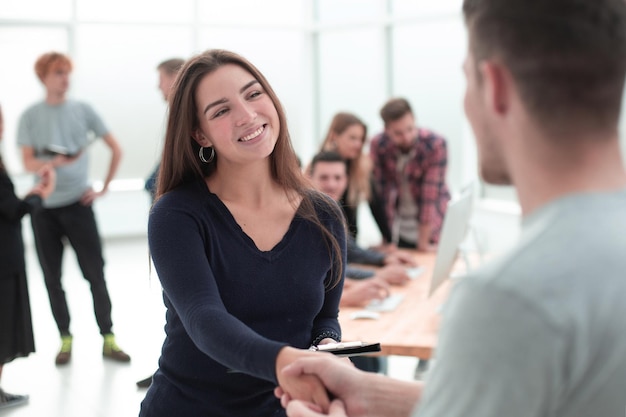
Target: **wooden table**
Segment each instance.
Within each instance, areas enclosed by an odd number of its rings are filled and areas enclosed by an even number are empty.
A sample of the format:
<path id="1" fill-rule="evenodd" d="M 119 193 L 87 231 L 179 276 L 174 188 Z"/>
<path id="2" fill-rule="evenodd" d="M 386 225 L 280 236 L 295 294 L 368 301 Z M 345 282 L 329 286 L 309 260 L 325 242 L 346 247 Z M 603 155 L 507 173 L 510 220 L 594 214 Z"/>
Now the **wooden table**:
<path id="1" fill-rule="evenodd" d="M 410 281 L 406 286 L 390 286 L 391 293 L 402 293 L 405 297 L 395 310 L 390 312 L 380 312 L 380 319 L 352 319 L 351 314 L 363 308 L 341 307 L 339 318 L 342 330 L 342 341 L 349 341 L 380 342 L 382 350 L 379 355 L 393 355 L 410 356 L 429 360 L 437 343 L 437 336 L 440 318 L 440 308 L 448 294 L 451 286 L 450 280 L 445 281 L 429 299 L 428 296 L 431 277 L 435 260 L 435 253 L 429 254 L 414 253 L 419 265 L 425 269 L 419 277 Z"/>

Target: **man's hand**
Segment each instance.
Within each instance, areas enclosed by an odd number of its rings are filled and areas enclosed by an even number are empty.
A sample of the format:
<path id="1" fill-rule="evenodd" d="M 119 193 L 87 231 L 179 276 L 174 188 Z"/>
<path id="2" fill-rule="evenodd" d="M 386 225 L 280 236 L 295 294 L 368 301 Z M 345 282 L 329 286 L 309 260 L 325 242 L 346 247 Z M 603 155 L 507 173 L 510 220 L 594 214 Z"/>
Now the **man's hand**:
<path id="1" fill-rule="evenodd" d="M 368 379 L 372 374 L 363 372 L 354 367 L 351 363 L 329 353 L 314 352 L 314 356 L 307 357 L 299 360 L 284 368 L 280 373 L 291 378 L 301 378 L 307 376 L 316 376 L 321 381 L 328 391 L 343 402 L 341 409 L 336 404 L 334 409 L 320 407 L 317 411 L 337 413 L 342 410 L 344 404 L 348 415 L 352 417 L 367 417 L 367 397 L 366 389 L 368 385 Z M 274 392 L 281 400 L 283 407 L 287 408 L 292 401 L 299 399 L 293 396 L 281 386 Z M 293 405 L 292 413 L 303 412 L 307 408 L 312 412 L 311 405 L 300 403 L 300 405 Z M 302 414 L 302 416 L 316 416 L 316 414 Z M 329 414 L 333 416 L 344 416 L 345 414 Z M 300 414 L 292 414 L 296 417 Z"/>
<path id="2" fill-rule="evenodd" d="M 95 200 L 95 199 L 100 197 L 105 194 L 105 190 L 102 190 L 98 192 L 95 191 L 91 188 L 90 188 L 84 192 L 80 199 L 80 204 L 84 205 L 85 206 L 90 206 Z"/>
<path id="3" fill-rule="evenodd" d="M 394 265 L 387 265 L 375 271 L 375 277 L 383 280 L 389 284 L 394 285 L 403 285 L 410 281 L 410 278 L 406 270 L 406 266 Z"/>
<path id="4" fill-rule="evenodd" d="M 433 253 L 437 251 L 437 246 L 427 242 L 422 242 L 424 243 L 418 243 L 417 251 L 419 252 L 426 253 Z"/>
<path id="5" fill-rule="evenodd" d="M 371 246 L 368 248 L 371 250 L 386 254 L 394 252 L 398 250 L 398 249 L 396 245 L 392 243 L 383 242 L 379 244 Z"/>
<path id="6" fill-rule="evenodd" d="M 312 404 L 297 400 L 294 400 L 289 403 L 286 408 L 287 415 L 290 417 L 348 417 L 346 413 L 345 407 L 340 400 L 333 400 L 330 405 L 328 414 L 324 414 L 320 408 Z"/>
<path id="7" fill-rule="evenodd" d="M 388 253 L 384 259 L 385 265 L 402 265 L 410 267 L 415 267 L 419 265 L 412 255 L 406 252 L 400 251 L 394 251 Z"/>
<path id="8" fill-rule="evenodd" d="M 346 279 L 344 282 L 344 287 L 340 302 L 340 306 L 349 307 L 361 307 L 366 305 L 373 300 L 381 300 L 389 296 L 389 286 L 384 280 L 376 278 L 368 278 L 370 279 L 360 280 Z"/>

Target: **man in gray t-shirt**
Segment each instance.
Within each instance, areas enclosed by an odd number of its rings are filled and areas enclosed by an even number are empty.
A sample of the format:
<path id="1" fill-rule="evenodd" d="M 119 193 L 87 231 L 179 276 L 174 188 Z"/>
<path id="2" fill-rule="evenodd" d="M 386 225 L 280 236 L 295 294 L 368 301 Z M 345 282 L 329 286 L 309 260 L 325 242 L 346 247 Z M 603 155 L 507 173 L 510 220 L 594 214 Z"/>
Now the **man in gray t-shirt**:
<path id="1" fill-rule="evenodd" d="M 437 362 L 424 383 L 406 382 L 360 372 L 329 355 L 298 361 L 281 371 L 292 375 L 315 374 L 336 399 L 329 404 L 308 405 L 277 389 L 290 417 L 348 416 L 489 417 L 581 417 L 585 416 L 624 417 L 626 408 L 626 173 L 619 146 L 618 124 L 626 69 L 626 3 L 622 0 L 463 0 L 469 47 L 464 67 L 467 82 L 464 107 L 476 139 L 481 176 L 487 183 L 515 185 L 523 217 L 521 238 L 512 250 L 456 283 L 445 306 L 436 354 Z"/>
<path id="2" fill-rule="evenodd" d="M 52 311 L 61 336 L 61 348 L 55 360 L 57 365 L 67 364 L 71 359 L 72 336 L 70 329 L 70 315 L 61 281 L 63 252 L 66 238 L 74 249 L 83 275 L 90 284 L 97 324 L 104 339 L 103 348 L 104 357 L 126 363 L 131 358 L 117 346 L 112 330 L 111 303 L 104 276 L 104 262 L 100 238 L 92 206 L 95 199 L 105 194 L 117 170 L 121 157 L 121 148 L 97 114 L 88 104 L 67 99 L 66 95 L 69 87 L 69 75 L 72 67 L 70 59 L 63 54 L 52 52 L 43 55 L 36 61 L 35 70 L 46 91 L 46 99 L 29 107 L 21 116 L 18 128 L 18 143 L 21 147 L 24 165 L 27 170 L 35 172 L 44 166 L 51 166 L 56 170 L 57 185 L 55 190 L 45 203 L 45 208 L 31 216 L 37 252 L 47 288 Z M 102 189 L 98 191 L 93 190 L 88 181 L 89 155 L 86 149 L 93 137 L 101 138 L 111 152 L 111 161 Z"/>

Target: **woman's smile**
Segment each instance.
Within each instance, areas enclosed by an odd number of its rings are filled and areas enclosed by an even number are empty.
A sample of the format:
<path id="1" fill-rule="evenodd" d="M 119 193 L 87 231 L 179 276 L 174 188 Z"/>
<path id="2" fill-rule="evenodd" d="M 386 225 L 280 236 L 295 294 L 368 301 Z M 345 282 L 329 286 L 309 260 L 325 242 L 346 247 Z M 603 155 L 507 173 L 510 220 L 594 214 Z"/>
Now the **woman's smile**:
<path id="1" fill-rule="evenodd" d="M 265 124 L 261 126 L 258 129 L 251 133 L 238 139 L 239 142 L 247 142 L 258 137 L 264 132 L 266 126 Z"/>

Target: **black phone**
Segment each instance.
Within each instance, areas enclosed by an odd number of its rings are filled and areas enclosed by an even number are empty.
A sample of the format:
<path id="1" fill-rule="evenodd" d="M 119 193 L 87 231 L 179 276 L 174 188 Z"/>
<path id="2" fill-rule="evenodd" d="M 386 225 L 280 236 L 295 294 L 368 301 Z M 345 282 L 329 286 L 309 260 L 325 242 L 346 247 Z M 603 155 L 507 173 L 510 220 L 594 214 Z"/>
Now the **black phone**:
<path id="1" fill-rule="evenodd" d="M 338 356 L 345 357 L 364 355 L 379 352 L 381 351 L 380 343 L 366 343 L 359 341 L 353 342 L 346 342 L 332 343 L 316 346 L 314 350 L 321 352 L 328 352 Z"/>
<path id="2" fill-rule="evenodd" d="M 66 147 L 52 144 L 45 147 L 44 152 L 45 154 L 54 156 L 58 155 L 62 155 L 70 158 L 76 156 L 80 151 L 71 153 Z"/>

